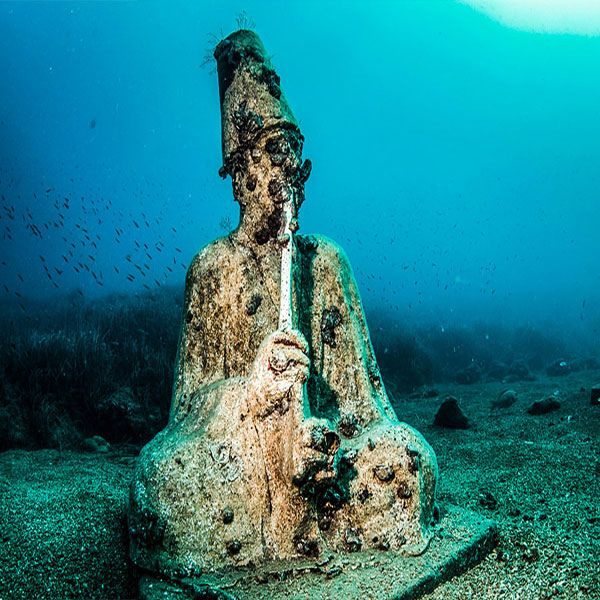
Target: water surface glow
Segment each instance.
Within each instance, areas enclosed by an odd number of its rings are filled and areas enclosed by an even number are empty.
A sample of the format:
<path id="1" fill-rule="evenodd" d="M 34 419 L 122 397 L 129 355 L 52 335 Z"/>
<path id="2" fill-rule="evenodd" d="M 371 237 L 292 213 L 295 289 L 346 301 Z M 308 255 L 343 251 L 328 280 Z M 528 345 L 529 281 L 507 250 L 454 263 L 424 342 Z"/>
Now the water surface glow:
<path id="1" fill-rule="evenodd" d="M 600 35 L 600 2 L 596 0 L 460 0 L 470 5 L 507 26 L 533 32 L 589 35 Z"/>

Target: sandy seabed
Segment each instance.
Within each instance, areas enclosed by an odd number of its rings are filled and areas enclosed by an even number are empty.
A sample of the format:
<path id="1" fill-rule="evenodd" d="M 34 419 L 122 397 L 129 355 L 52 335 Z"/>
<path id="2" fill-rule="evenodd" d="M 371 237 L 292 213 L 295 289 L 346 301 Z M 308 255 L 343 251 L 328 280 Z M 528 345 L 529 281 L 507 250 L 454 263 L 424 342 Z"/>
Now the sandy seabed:
<path id="1" fill-rule="evenodd" d="M 486 599 L 600 598 L 600 407 L 590 405 L 590 386 L 600 383 L 600 371 L 586 371 L 555 378 L 541 376 L 533 382 L 435 386 L 440 395 L 429 399 L 418 393 L 394 399 L 399 416 L 422 432 L 437 453 L 440 471 L 439 500 L 472 509 L 498 521 L 500 544 L 482 563 L 425 596 L 431 600 Z M 128 561 L 125 511 L 127 503 L 128 485 L 135 459 L 129 448 L 116 448 L 107 454 L 86 454 L 48 450 L 35 451 L 13 450 L 0 454 L 0 600 L 39 599 L 117 599 L 136 598 L 138 574 Z M 448 393 L 456 397 L 473 425 L 469 430 L 440 429 L 431 424 L 438 406 Z M 538 417 L 527 414 L 528 406 L 553 394 L 561 403 L 560 410 Z M 507 409 L 491 409 L 490 404 L 508 386 L 519 394 L 517 402 Z"/>

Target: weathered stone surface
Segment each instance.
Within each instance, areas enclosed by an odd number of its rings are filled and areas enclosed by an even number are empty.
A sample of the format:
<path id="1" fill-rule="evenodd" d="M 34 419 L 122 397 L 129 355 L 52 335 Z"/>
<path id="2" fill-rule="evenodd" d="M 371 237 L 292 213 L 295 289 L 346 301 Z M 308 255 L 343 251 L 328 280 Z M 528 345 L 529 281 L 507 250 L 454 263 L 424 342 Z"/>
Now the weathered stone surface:
<path id="1" fill-rule="evenodd" d="M 290 206 L 294 232 L 310 164 L 302 159 L 302 135 L 279 87 L 279 81 L 256 34 L 242 30 L 226 38 L 216 49 L 222 107 L 224 173 L 232 177 L 234 195 L 240 206 L 240 224 L 235 231 L 204 248 L 193 261 L 187 274 L 184 313 L 169 426 L 142 450 L 132 488 L 129 520 L 132 559 L 141 567 L 178 580 L 224 569 L 366 551 L 408 556 L 422 554 L 431 539 L 437 469 L 434 452 L 418 432 L 398 421 L 389 401 L 374 356 L 358 290 L 347 258 L 335 243 L 321 236 L 294 236 L 293 250 L 291 327 L 280 327 L 282 245 L 290 240 L 282 235 L 283 205 Z"/>
<path id="2" fill-rule="evenodd" d="M 531 415 L 541 415 L 549 413 L 560 409 L 561 405 L 559 401 L 554 396 L 550 396 L 542 400 L 534 402 L 529 408 L 527 412 Z"/>
<path id="3" fill-rule="evenodd" d="M 468 419 L 460 407 L 456 398 L 448 396 L 440 406 L 434 418 L 434 425 L 454 429 L 468 429 L 470 426 Z"/>
<path id="4" fill-rule="evenodd" d="M 328 549 L 395 548 L 411 554 L 425 549 L 433 507 L 436 472 L 435 455 L 420 435 L 394 417 L 375 363 L 353 277 L 343 254 L 331 241 L 309 237 L 314 256 L 308 276 L 314 279 L 318 301 L 297 312 L 304 318 L 306 334 L 277 331 L 276 303 L 252 322 L 246 313 L 244 299 L 234 301 L 240 289 L 237 278 L 254 265 L 243 261 L 243 252 L 223 239 L 201 253 L 193 265 L 186 300 L 186 314 L 195 314 L 194 319 L 185 319 L 171 419 L 168 428 L 144 449 L 132 493 L 131 532 L 136 563 L 165 572 L 195 572 L 201 569 L 323 552 Z M 324 342 L 321 329 L 322 314 L 335 303 L 345 324 L 336 328 L 337 345 L 333 346 Z M 211 279 L 201 274 L 213 255 L 227 263 L 211 270 Z M 381 465 L 395 475 L 387 481 L 374 473 Z M 351 414 L 355 429 L 335 427 Z M 219 515 L 227 508 L 233 511 L 233 521 L 226 524 Z M 229 551 L 231 542 L 240 542 L 236 552 Z M 217 287 L 217 276 L 231 284 Z M 237 259 L 246 267 L 231 268 Z M 197 331 L 211 331 L 211 336 L 200 336 Z M 358 530 L 349 542 L 347 531 Z M 256 273 L 253 285 L 261 286 Z M 310 348 L 303 338 L 314 340 Z"/>
<path id="5" fill-rule="evenodd" d="M 270 598 L 274 600 L 314 598 L 336 600 L 340 598 L 361 598 L 395 600 L 414 600 L 429 592 L 441 583 L 463 572 L 479 562 L 497 544 L 497 530 L 494 522 L 470 511 L 451 506 L 444 506 L 442 520 L 426 553 L 411 557 L 399 556 L 393 552 L 383 553 L 372 551 L 344 555 L 330 554 L 319 560 L 301 560 L 283 563 L 272 563 L 261 568 L 247 568 L 214 573 L 209 576 L 175 582 L 153 577 L 143 577 L 140 588 L 141 600 L 189 600 L 200 597 L 228 600 L 237 598 L 247 600 Z"/>

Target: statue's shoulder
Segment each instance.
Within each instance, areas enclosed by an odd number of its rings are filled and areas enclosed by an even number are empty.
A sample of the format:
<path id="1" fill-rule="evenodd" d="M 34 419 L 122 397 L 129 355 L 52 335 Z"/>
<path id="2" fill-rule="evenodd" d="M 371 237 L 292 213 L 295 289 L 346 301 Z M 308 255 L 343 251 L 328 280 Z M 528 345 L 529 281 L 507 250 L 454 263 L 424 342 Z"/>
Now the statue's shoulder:
<path id="1" fill-rule="evenodd" d="M 337 271 L 344 270 L 350 270 L 350 264 L 347 256 L 344 250 L 338 243 L 324 235 L 318 234 L 310 234 L 308 235 L 296 235 L 296 242 L 298 249 L 305 257 L 310 259 L 313 264 L 317 264 L 325 268 L 333 268 Z"/>
<path id="2" fill-rule="evenodd" d="M 230 260 L 233 251 L 233 247 L 229 236 L 224 236 L 214 240 L 202 248 L 193 258 L 188 269 L 187 276 L 188 279 L 193 279 L 197 281 L 206 275 L 219 271 L 226 261 Z"/>

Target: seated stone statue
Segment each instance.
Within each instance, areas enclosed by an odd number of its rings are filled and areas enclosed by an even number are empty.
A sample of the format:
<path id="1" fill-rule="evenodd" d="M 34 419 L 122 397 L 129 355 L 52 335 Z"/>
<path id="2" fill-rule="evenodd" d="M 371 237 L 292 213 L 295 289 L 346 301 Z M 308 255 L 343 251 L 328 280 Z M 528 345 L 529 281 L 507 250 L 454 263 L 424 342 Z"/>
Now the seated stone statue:
<path id="1" fill-rule="evenodd" d="M 216 49 L 221 104 L 224 165 L 220 175 L 232 177 L 234 196 L 240 206 L 240 224 L 232 233 L 211 243 L 196 256 L 187 273 L 183 321 L 169 423 L 142 451 L 131 490 L 129 522 L 133 561 L 143 568 L 177 578 L 222 568 L 366 549 L 392 550 L 409 555 L 424 552 L 431 535 L 437 468 L 434 452 L 418 432 L 398 421 L 387 396 L 373 352 L 356 283 L 346 256 L 336 244 L 321 235 L 285 235 L 284 204 L 291 206 L 290 230 L 294 231 L 311 164 L 301 159 L 303 137 L 280 88 L 280 82 L 257 35 L 242 29 L 220 42 Z M 287 243 L 292 247 L 292 326 L 280 327 L 282 248 Z"/>

